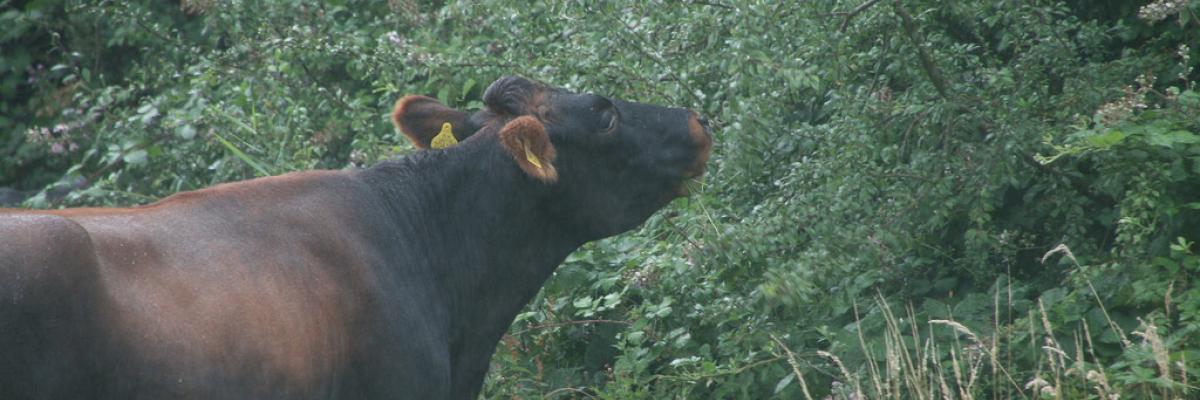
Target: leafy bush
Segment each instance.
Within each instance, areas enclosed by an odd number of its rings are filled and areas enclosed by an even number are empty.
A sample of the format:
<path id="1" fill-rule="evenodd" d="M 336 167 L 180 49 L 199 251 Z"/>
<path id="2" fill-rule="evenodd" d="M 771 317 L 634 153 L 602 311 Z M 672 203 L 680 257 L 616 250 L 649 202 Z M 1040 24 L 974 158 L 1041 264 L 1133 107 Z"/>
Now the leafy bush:
<path id="1" fill-rule="evenodd" d="M 578 90 L 695 109 L 711 119 L 717 143 L 708 175 L 690 197 L 661 212 L 636 232 L 586 246 L 571 256 L 523 313 L 498 348 L 484 396 L 491 398 L 729 398 L 1078 397 L 1182 398 L 1195 391 L 1200 303 L 1195 242 L 1200 236 L 1200 97 L 1194 84 L 1200 59 L 1200 2 L 1167 0 L 1137 6 L 1122 1 L 1008 2 L 867 1 L 851 5 L 840 2 L 558 2 L 277 1 L 86 2 L 45 0 L 19 3 L 4 11 L 3 60 L 0 185 L 35 193 L 26 206 L 127 205 L 226 181 L 302 169 L 355 167 L 413 151 L 385 118 L 392 102 L 403 93 L 427 94 L 462 109 L 477 109 L 484 85 L 502 74 L 520 74 Z"/>

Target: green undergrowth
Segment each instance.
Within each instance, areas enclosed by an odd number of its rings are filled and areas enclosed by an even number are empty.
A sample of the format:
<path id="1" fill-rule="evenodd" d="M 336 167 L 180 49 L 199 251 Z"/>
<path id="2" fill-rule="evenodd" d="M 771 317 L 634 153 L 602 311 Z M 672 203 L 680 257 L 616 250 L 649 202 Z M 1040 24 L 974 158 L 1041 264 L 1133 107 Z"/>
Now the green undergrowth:
<path id="1" fill-rule="evenodd" d="M 494 356 L 483 397 L 510 399 L 822 399 L 1195 398 L 1200 392 L 1200 281 L 1200 92 L 1195 85 L 1200 54 L 1200 1 L 740 1 L 627 2 L 257 1 L 213 0 L 103 2 L 44 0 L 0 4 L 0 71 L 0 186 L 27 197 L 25 206 L 131 205 L 222 182 L 305 169 L 363 166 L 414 151 L 386 119 L 393 101 L 403 94 L 425 94 L 466 110 L 479 109 L 482 89 L 501 74 L 520 74 L 574 90 L 695 109 L 710 119 L 716 143 L 708 173 L 692 191 L 631 233 L 587 245 L 571 256 L 517 319 Z"/>

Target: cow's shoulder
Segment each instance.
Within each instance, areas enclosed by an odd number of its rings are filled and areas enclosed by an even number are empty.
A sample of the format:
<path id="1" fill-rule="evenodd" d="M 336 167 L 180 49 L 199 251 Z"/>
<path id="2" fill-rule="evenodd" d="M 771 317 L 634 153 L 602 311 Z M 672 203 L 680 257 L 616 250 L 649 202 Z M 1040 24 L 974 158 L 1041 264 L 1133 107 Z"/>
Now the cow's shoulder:
<path id="1" fill-rule="evenodd" d="M 86 291 L 80 285 L 90 285 L 96 275 L 97 263 L 93 243 L 87 231 L 77 223 L 69 218 L 58 215 L 28 212 L 16 213 L 0 211 L 0 295 L 11 304 L 23 303 L 29 306 L 50 302 L 69 293 L 81 295 Z"/>
<path id="2" fill-rule="evenodd" d="M 0 357 L 0 398 L 82 398 L 80 388 L 98 389 L 102 384 L 94 379 L 98 376 L 93 366 L 95 331 L 91 319 L 97 299 L 96 262 L 92 242 L 87 231 L 70 218 L 41 211 L 0 210 L 0 328 L 0 346 L 5 354 Z"/>
<path id="3" fill-rule="evenodd" d="M 18 273 L 17 268 L 27 269 L 29 273 L 55 265 L 88 263 L 94 256 L 92 242 L 88 233 L 83 227 L 71 218 L 47 212 L 17 211 L 0 211 L 0 265 L 6 274 Z"/>

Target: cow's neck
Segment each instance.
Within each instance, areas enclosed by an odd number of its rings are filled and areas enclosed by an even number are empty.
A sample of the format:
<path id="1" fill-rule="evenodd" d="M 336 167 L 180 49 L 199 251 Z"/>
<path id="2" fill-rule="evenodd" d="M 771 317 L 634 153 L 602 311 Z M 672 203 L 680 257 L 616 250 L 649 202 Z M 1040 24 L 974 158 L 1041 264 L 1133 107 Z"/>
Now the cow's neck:
<path id="1" fill-rule="evenodd" d="M 524 176 L 516 167 L 508 168 L 514 161 L 495 147 L 476 142 L 465 142 L 452 151 L 416 155 L 389 168 L 375 168 L 394 175 L 390 193 L 384 193 L 405 239 L 406 254 L 420 254 L 425 266 L 438 283 L 448 305 L 452 344 L 461 352 L 490 354 L 497 340 L 523 305 L 530 300 L 565 257 L 584 242 L 564 231 L 544 214 L 547 186 Z"/>

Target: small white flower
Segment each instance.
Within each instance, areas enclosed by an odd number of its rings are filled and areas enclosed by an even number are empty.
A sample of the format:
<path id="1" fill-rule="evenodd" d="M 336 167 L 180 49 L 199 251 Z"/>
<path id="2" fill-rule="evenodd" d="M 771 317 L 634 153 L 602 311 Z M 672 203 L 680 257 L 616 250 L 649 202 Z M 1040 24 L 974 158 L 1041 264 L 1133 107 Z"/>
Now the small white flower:
<path id="1" fill-rule="evenodd" d="M 1187 0 L 1158 0 L 1142 7 L 1138 13 L 1139 18 L 1151 23 L 1158 22 L 1182 11 L 1187 5 Z"/>

